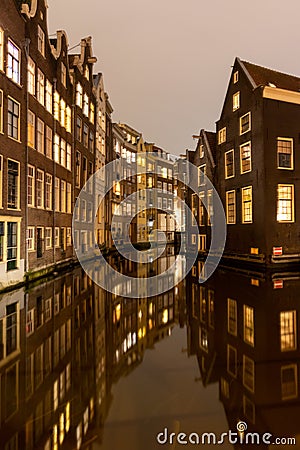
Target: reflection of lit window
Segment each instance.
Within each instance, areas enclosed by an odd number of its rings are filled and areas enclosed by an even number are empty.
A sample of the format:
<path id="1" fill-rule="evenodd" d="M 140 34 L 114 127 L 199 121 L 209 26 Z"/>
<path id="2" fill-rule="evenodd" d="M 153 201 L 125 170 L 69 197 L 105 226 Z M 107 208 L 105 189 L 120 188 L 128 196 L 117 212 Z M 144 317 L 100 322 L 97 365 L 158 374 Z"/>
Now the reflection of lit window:
<path id="1" fill-rule="evenodd" d="M 253 346 L 254 346 L 254 310 L 253 308 L 246 305 L 244 305 L 244 341 L 249 344 Z"/>
<path id="2" fill-rule="evenodd" d="M 253 360 L 244 355 L 243 356 L 243 382 L 244 386 L 250 390 L 252 392 L 254 392 L 255 380 L 255 365 Z"/>
<path id="3" fill-rule="evenodd" d="M 200 327 L 199 332 L 199 344 L 201 348 L 205 351 L 209 350 L 208 349 L 208 337 L 207 330 L 203 328 Z"/>
<path id="4" fill-rule="evenodd" d="M 286 311 L 280 312 L 280 335 L 281 351 L 287 351 L 296 349 L 296 311 L 295 310 L 291 311 Z"/>
<path id="5" fill-rule="evenodd" d="M 168 309 L 166 309 L 163 311 L 162 322 L 164 324 L 166 324 L 168 321 Z"/>
<path id="6" fill-rule="evenodd" d="M 229 385 L 228 381 L 221 377 L 220 382 L 220 386 L 221 392 L 224 397 L 229 398 Z"/>
<path id="7" fill-rule="evenodd" d="M 82 448 L 81 447 L 82 441 L 82 425 L 81 423 L 77 426 L 76 431 L 77 448 L 78 449 Z"/>
<path id="8" fill-rule="evenodd" d="M 282 400 L 286 400 L 296 398 L 298 395 L 298 384 L 297 379 L 298 377 L 297 372 L 298 372 L 296 364 L 290 364 L 292 365 L 282 366 L 281 369 L 281 390 Z"/>
<path id="9" fill-rule="evenodd" d="M 228 326 L 228 333 L 229 333 L 235 336 L 237 335 L 237 301 L 229 298 L 227 300 L 227 306 Z"/>
<path id="10" fill-rule="evenodd" d="M 237 375 L 237 353 L 236 349 L 229 345 L 227 345 L 227 372 L 233 376 L 236 377 Z"/>
<path id="11" fill-rule="evenodd" d="M 277 185 L 277 222 L 294 222 L 294 185 L 282 184 Z"/>
<path id="12" fill-rule="evenodd" d="M 251 421 L 253 423 L 255 423 L 255 406 L 253 402 L 247 397 L 244 394 L 243 399 L 243 410 L 245 417 Z"/>
<path id="13" fill-rule="evenodd" d="M 65 425 L 64 424 L 64 416 L 63 412 L 60 416 L 60 427 L 59 440 L 60 444 L 62 444 L 64 440 Z"/>
<path id="14" fill-rule="evenodd" d="M 58 448 L 58 427 L 56 424 L 53 428 L 53 450 L 57 450 Z"/>
<path id="15" fill-rule="evenodd" d="M 65 416 L 65 430 L 67 434 L 70 428 L 70 403 L 67 403 L 66 407 Z"/>

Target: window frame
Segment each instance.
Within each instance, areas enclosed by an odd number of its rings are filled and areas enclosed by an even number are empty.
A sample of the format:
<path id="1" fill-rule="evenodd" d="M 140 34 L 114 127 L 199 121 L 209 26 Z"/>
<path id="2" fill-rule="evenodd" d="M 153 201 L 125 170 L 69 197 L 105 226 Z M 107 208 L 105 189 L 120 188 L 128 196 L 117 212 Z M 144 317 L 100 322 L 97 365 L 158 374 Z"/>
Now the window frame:
<path id="1" fill-rule="evenodd" d="M 8 106 L 10 100 L 13 104 L 18 106 L 18 115 L 15 115 L 14 111 L 10 111 L 7 107 L 7 121 L 8 119 L 7 126 L 7 134 L 9 138 L 14 140 L 18 142 L 20 142 L 20 124 L 21 108 L 21 104 L 11 96 L 8 96 Z M 15 130 L 14 129 L 14 119 L 17 118 L 17 138 L 15 138 L 12 132 L 12 135 L 8 134 L 10 133 L 10 127 L 11 125 L 11 131 Z M 9 118 L 11 114 L 12 121 L 10 125 Z"/>
<path id="2" fill-rule="evenodd" d="M 229 224 L 236 224 L 236 191 L 234 190 L 228 190 L 230 191 L 226 191 L 226 223 Z M 229 221 L 229 194 L 230 194 L 233 193 L 234 195 L 234 203 L 233 201 L 234 207 L 234 216 L 233 221 Z"/>
<path id="3" fill-rule="evenodd" d="M 239 120 L 239 134 L 242 135 L 250 131 L 251 131 L 251 111 L 248 112 L 240 117 Z M 249 128 L 247 130 L 243 131 L 242 130 L 242 119 L 246 117 L 247 116 L 249 116 Z"/>
<path id="4" fill-rule="evenodd" d="M 226 127 L 221 128 L 218 132 L 218 144 L 220 145 L 226 142 L 227 136 L 227 132 Z"/>
<path id="5" fill-rule="evenodd" d="M 252 171 L 252 150 L 251 141 L 248 141 L 240 145 L 240 173 L 241 175 Z M 243 161 L 247 158 L 243 158 L 242 156 L 243 148 L 248 146 L 250 149 L 249 164 L 250 168 L 248 170 L 244 170 L 243 167 Z"/>
<path id="6" fill-rule="evenodd" d="M 7 209 L 10 210 L 20 210 L 20 161 L 15 160 L 11 158 L 7 158 Z M 9 167 L 8 168 L 9 161 L 13 161 L 12 162 L 17 164 L 18 166 L 17 185 L 16 189 L 17 191 L 17 198 L 16 207 L 10 207 L 9 204 L 8 199 L 9 195 L 9 191 L 8 187 L 9 179 L 8 175 Z"/>
<path id="7" fill-rule="evenodd" d="M 232 149 L 224 153 L 225 174 L 225 179 L 229 179 L 234 177 L 235 175 L 235 170 L 234 153 L 234 149 Z M 228 177 L 228 173 L 227 166 L 228 168 L 227 159 L 227 155 L 229 154 L 231 153 L 233 154 L 232 163 L 232 170 L 233 174 L 229 176 Z"/>
<path id="8" fill-rule="evenodd" d="M 276 218 L 277 222 L 282 223 L 294 223 L 295 221 L 295 199 L 294 188 L 294 184 L 277 184 L 277 190 L 276 209 Z M 284 219 L 279 220 L 278 218 L 279 212 L 278 213 L 279 203 L 281 201 L 288 201 L 286 200 L 290 201 L 291 205 L 291 219 L 283 220 Z M 282 187 L 291 187 L 291 200 L 284 198 L 279 199 L 279 189 Z"/>
<path id="9" fill-rule="evenodd" d="M 242 223 L 245 224 L 253 223 L 253 199 L 252 190 L 252 186 L 247 186 L 242 188 Z M 245 215 L 246 217 L 245 211 L 247 202 L 251 204 L 251 220 L 245 220 Z M 251 198 L 250 201 L 245 201 L 244 198 L 244 192 L 250 189 L 251 194 Z"/>
<path id="10" fill-rule="evenodd" d="M 281 137 L 277 137 L 276 141 L 277 145 L 277 153 L 276 151 L 277 157 L 277 169 L 284 170 L 294 170 L 294 139 L 292 138 Z M 278 145 L 279 141 L 291 142 L 291 167 L 284 167 L 279 165 L 279 152 Z M 282 152 L 281 154 L 283 154 Z"/>
<path id="11" fill-rule="evenodd" d="M 15 43 L 12 39 L 8 38 L 7 43 L 7 59 L 6 64 L 7 62 L 6 73 L 7 77 L 17 84 L 20 85 L 21 68 L 21 51 L 20 49 Z M 17 58 L 12 52 L 11 54 L 9 48 L 10 44 L 17 51 L 18 55 Z M 11 67 L 9 67 L 9 63 L 11 57 L 12 63 Z M 15 61 L 17 64 L 17 71 L 15 71 Z M 14 73 L 18 74 L 15 77 Z M 11 73 L 10 75 L 10 71 L 11 69 Z"/>
<path id="12" fill-rule="evenodd" d="M 237 92 L 233 94 L 232 99 L 232 108 L 233 112 L 237 111 L 240 107 L 240 91 L 237 91 Z"/>

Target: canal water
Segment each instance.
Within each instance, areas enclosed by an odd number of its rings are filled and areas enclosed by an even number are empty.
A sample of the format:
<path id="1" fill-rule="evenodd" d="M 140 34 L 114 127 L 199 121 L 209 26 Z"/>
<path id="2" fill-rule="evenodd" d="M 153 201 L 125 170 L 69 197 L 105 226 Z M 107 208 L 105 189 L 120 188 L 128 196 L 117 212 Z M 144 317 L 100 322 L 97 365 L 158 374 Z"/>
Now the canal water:
<path id="1" fill-rule="evenodd" d="M 199 261 L 183 281 L 168 291 L 154 297 L 132 299 L 108 293 L 92 282 L 80 267 L 24 290 L 20 289 L 0 296 L 0 450 L 63 449 L 138 450 L 193 448 L 209 448 L 231 429 L 234 434 L 230 443 L 226 436 L 221 448 L 241 448 L 247 433 L 269 434 L 271 443 L 278 437 L 284 448 L 288 438 L 296 438 L 300 444 L 299 361 L 299 274 L 259 274 L 220 267 L 206 283 L 197 282 L 203 264 Z M 136 275 L 136 268 L 114 260 L 126 274 Z M 164 269 L 173 262 L 174 255 L 164 255 Z M 260 440 L 252 448 L 269 447 Z M 246 431 L 237 433 L 237 423 L 246 427 Z M 153 276 L 153 267 L 147 266 L 143 269 Z"/>

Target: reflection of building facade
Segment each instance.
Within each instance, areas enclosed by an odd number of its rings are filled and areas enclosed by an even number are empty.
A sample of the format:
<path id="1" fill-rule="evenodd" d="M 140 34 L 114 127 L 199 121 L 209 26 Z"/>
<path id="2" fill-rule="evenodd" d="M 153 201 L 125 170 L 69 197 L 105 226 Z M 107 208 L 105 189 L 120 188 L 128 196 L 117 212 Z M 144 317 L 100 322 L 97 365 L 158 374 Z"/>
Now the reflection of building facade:
<path id="1" fill-rule="evenodd" d="M 274 436 L 291 437 L 299 434 L 299 425 L 297 419 L 300 406 L 298 389 L 299 379 L 299 307 L 297 303 L 299 281 L 298 276 L 279 279 L 266 276 L 248 275 L 220 269 L 213 278 L 203 285 L 199 285 L 196 277 L 191 276 L 187 296 L 190 300 L 188 308 L 189 326 L 189 346 L 192 353 L 197 355 L 203 384 L 219 382 L 220 390 L 220 399 L 224 406 L 230 429 L 235 430 L 237 422 L 241 420 L 247 422 L 249 431 L 262 433 L 271 432 Z"/>

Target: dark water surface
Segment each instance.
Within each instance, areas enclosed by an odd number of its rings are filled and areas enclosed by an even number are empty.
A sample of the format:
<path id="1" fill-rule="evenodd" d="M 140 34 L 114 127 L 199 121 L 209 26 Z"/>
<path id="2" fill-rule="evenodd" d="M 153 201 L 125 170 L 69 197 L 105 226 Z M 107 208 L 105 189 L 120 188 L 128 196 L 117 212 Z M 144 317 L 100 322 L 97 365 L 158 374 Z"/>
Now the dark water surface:
<path id="1" fill-rule="evenodd" d="M 107 293 L 91 282 L 80 267 L 27 290 L 18 290 L 0 296 L 0 450 L 54 449 L 149 450 L 157 448 L 169 449 L 213 447 L 206 442 L 201 444 L 202 433 L 215 432 L 217 439 L 231 428 L 235 433 L 238 421 L 246 423 L 248 432 L 269 433 L 276 437 L 296 437 L 298 442 L 292 448 L 299 448 L 300 436 L 299 369 L 299 307 L 300 279 L 298 274 L 254 274 L 220 268 L 205 284 L 198 284 L 200 262 L 182 283 L 160 296 L 134 300 Z M 195 442 L 195 432 L 200 438 L 200 445 L 183 445 L 175 440 L 183 432 Z M 225 440 L 221 448 L 242 448 Z M 161 439 L 166 444 L 158 444 L 158 433 Z M 260 442 L 255 448 L 268 447 Z M 286 441 L 276 447 L 288 446 Z"/>

